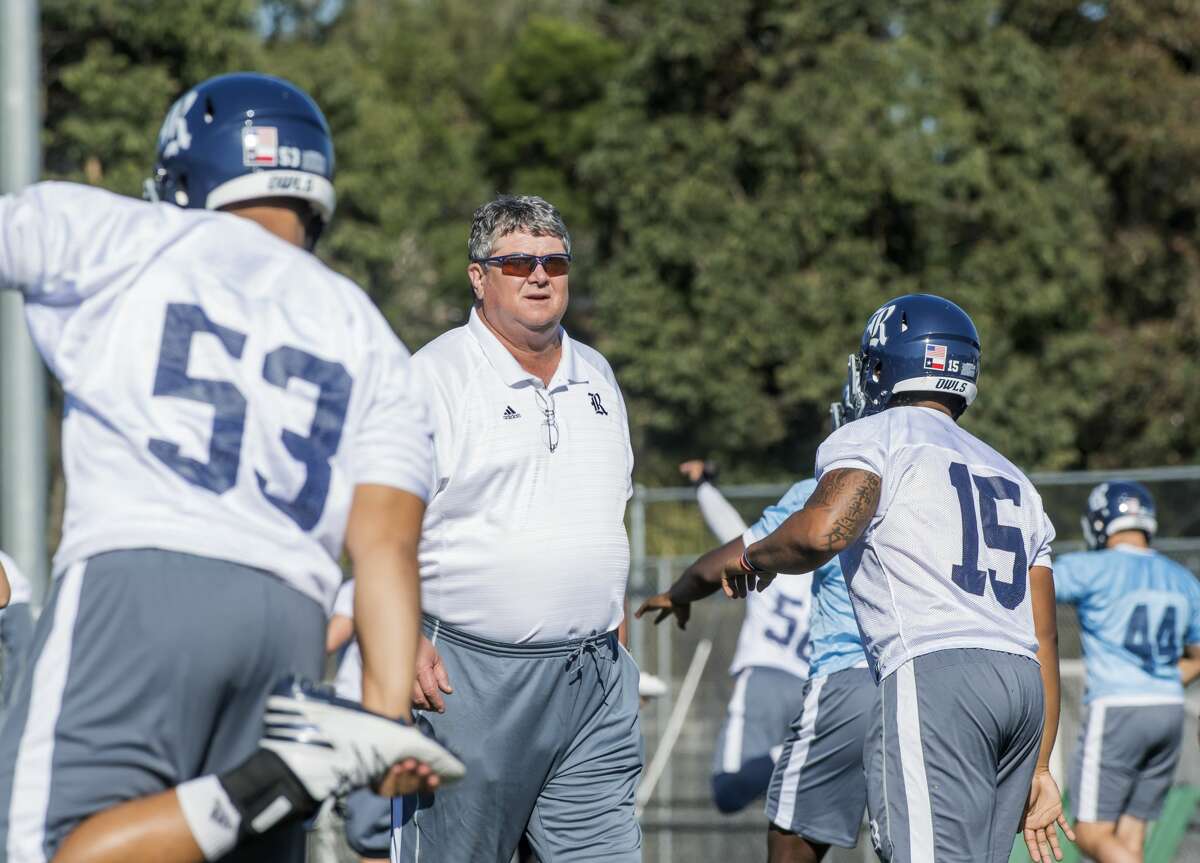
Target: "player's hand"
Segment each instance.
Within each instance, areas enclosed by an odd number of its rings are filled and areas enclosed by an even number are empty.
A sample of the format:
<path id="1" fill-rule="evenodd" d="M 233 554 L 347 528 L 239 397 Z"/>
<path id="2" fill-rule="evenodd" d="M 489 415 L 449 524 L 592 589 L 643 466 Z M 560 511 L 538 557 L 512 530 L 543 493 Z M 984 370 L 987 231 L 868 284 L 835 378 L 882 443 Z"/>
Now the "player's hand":
<path id="1" fill-rule="evenodd" d="M 648 611 L 659 611 L 653 622 L 657 625 L 673 615 L 679 628 L 684 631 L 690 617 L 690 603 L 675 603 L 671 600 L 669 592 L 664 592 L 651 597 L 644 601 L 634 614 L 635 618 L 639 619 Z"/>
<path id="2" fill-rule="evenodd" d="M 440 779 L 428 765 L 411 758 L 391 767 L 374 790 L 378 795 L 386 797 L 396 797 L 419 793 L 433 792 L 440 785 Z"/>
<path id="3" fill-rule="evenodd" d="M 414 709 L 435 710 L 442 714 L 445 710 L 445 702 L 441 693 L 451 694 L 453 690 L 445 667 L 436 649 L 430 640 L 422 635 L 417 649 L 416 672 L 412 694 L 412 704 Z"/>
<path id="4" fill-rule="evenodd" d="M 1040 769 L 1035 772 L 1021 827 L 1031 859 L 1037 863 L 1049 863 L 1053 860 L 1060 861 L 1063 856 L 1055 826 L 1061 827 L 1068 839 L 1075 842 L 1075 835 L 1063 812 L 1060 789 L 1048 770 Z"/>
<path id="5" fill-rule="evenodd" d="M 745 598 L 751 591 L 764 591 L 776 577 L 775 573 L 760 572 L 748 573 L 741 568 L 740 555 L 727 562 L 722 575 L 722 587 L 726 596 L 730 598 Z"/>
<path id="6" fill-rule="evenodd" d="M 695 484 L 699 482 L 704 476 L 706 463 L 701 459 L 693 459 L 684 462 L 679 465 L 679 471 L 690 483 Z"/>

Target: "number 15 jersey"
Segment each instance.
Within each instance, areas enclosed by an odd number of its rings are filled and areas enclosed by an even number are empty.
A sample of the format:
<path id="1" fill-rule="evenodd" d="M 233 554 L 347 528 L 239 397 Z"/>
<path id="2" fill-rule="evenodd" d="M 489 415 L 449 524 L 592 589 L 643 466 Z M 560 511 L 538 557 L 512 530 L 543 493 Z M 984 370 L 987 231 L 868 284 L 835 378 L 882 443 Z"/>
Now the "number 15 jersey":
<path id="1" fill-rule="evenodd" d="M 1051 565 L 1050 545 L 1055 533 L 1034 487 L 1018 468 L 936 409 L 899 406 L 852 422 L 835 431 L 817 450 L 817 476 L 842 468 L 862 469 L 882 477 L 879 505 L 861 539 L 839 555 L 872 670 L 880 681 L 913 657 L 950 648 L 983 648 L 1036 658 L 1037 647 L 1028 582 L 1029 567 Z"/>
<path id="2" fill-rule="evenodd" d="M 152 547 L 223 559 L 272 572 L 328 609 L 341 578 L 338 564 L 354 486 L 369 483 L 396 487 L 426 499 L 433 471 L 431 435 L 426 405 L 410 375 L 408 354 L 363 291 L 309 255 L 239 216 L 152 204 L 73 184 L 44 183 L 0 200 L 0 286 L 21 290 L 32 339 L 64 389 L 63 458 L 68 503 L 54 571 L 107 550 Z"/>

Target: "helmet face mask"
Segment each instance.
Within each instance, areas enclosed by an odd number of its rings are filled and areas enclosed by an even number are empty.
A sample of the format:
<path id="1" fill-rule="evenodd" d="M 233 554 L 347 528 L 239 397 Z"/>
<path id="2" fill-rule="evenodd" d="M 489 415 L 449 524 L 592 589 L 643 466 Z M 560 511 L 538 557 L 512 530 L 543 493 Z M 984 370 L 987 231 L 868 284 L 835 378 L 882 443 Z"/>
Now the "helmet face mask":
<path id="1" fill-rule="evenodd" d="M 841 401 L 832 403 L 830 407 L 832 426 L 835 431 L 843 425 L 861 417 L 865 405 L 865 401 L 862 390 L 862 357 L 857 354 L 851 354 L 848 359 L 847 381 L 843 387 Z"/>
<path id="2" fill-rule="evenodd" d="M 337 203 L 333 187 L 334 155 L 331 134 L 322 112 L 308 95 L 288 81 L 256 73 L 238 73 L 209 79 L 181 96 L 169 109 L 159 134 L 154 172 L 145 184 L 145 197 L 186 208 L 213 209 L 269 198 L 287 198 L 303 201 L 315 216 L 305 219 L 309 248 L 333 215 Z"/>
<path id="3" fill-rule="evenodd" d="M 1158 530 L 1155 504 L 1148 490 L 1140 483 L 1129 481 L 1109 481 L 1094 487 L 1088 497 L 1087 509 L 1080 520 L 1085 542 L 1091 551 L 1105 548 L 1110 537 L 1119 532 L 1130 530 L 1139 530 L 1146 534 L 1147 541 L 1151 541 Z"/>
<path id="4" fill-rule="evenodd" d="M 963 405 L 954 418 L 972 403 L 976 395 L 980 356 L 979 338 L 973 323 L 967 314 L 953 302 L 928 294 L 910 294 L 892 300 L 882 306 L 871 316 L 863 333 L 859 352 L 850 358 L 847 384 L 840 409 L 841 422 L 847 422 L 876 413 L 891 405 L 896 395 L 926 393 L 942 401 L 948 396 Z"/>

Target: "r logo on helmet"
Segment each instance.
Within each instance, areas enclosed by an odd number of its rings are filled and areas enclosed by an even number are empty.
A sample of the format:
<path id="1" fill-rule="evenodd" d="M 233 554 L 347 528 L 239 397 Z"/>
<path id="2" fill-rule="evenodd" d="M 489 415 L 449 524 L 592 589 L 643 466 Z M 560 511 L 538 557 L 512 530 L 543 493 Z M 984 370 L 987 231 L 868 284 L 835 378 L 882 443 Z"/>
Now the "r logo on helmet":
<path id="1" fill-rule="evenodd" d="M 870 335 L 870 346 L 887 345 L 886 321 L 891 317 L 895 309 L 895 305 L 890 305 L 876 311 L 868 323 L 868 331 Z"/>
<path id="2" fill-rule="evenodd" d="M 183 150 L 187 150 L 191 145 L 192 137 L 188 128 L 186 116 L 197 99 L 197 91 L 191 90 L 175 102 L 169 111 L 160 130 L 159 139 L 159 145 L 164 159 L 173 157 Z"/>

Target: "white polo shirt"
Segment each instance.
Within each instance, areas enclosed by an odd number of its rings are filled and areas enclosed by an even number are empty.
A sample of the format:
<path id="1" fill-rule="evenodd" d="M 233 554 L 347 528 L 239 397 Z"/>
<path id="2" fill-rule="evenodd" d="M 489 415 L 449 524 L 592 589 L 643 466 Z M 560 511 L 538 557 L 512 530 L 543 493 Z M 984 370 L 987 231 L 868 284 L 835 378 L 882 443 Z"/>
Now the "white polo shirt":
<path id="1" fill-rule="evenodd" d="M 544 642 L 577 638 L 614 629 L 621 623 L 630 556 L 623 511 L 632 491 L 633 457 L 624 400 L 609 364 L 596 350 L 572 340 L 562 331 L 562 358 L 549 386 L 523 369 L 473 309 L 468 323 L 441 336 L 416 353 L 412 365 L 429 392 L 436 456 L 435 490 L 426 513 L 420 551 L 423 607 L 429 614 L 458 629 L 504 643 Z M 545 409 L 552 405 L 556 429 L 547 427 Z"/>

